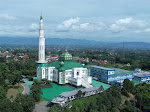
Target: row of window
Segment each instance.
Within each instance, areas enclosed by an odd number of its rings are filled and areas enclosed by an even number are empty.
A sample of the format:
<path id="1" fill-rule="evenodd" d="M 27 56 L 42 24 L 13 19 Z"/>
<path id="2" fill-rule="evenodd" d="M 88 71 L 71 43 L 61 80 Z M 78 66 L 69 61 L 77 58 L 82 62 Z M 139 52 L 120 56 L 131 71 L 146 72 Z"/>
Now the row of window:
<path id="1" fill-rule="evenodd" d="M 40 50 L 43 50 L 44 49 L 43 45 L 40 45 Z"/>
<path id="2" fill-rule="evenodd" d="M 40 59 L 43 59 L 44 55 L 43 57 L 43 54 L 40 54 Z"/>

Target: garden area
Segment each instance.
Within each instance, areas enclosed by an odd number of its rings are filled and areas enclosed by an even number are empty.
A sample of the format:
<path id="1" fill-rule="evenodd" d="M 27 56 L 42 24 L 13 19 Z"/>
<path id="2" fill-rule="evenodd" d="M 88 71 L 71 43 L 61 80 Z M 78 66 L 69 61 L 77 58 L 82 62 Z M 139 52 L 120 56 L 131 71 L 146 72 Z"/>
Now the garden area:
<path id="1" fill-rule="evenodd" d="M 60 93 L 61 94 L 63 92 L 75 90 L 73 88 L 63 85 L 59 85 L 55 83 L 51 82 L 50 81 L 51 87 L 45 88 L 47 87 L 43 87 L 41 86 L 43 94 L 42 95 L 42 99 L 43 97 L 46 101 L 50 101 L 54 98 L 58 97 Z M 34 82 L 39 83 L 42 85 L 42 81 L 37 81 L 37 78 L 35 77 L 33 77 L 33 81 L 29 81 L 29 79 L 28 78 L 24 78 L 23 80 L 28 86 L 29 84 L 30 89 L 32 86 L 32 85 Z M 107 84 L 94 80 L 92 80 L 92 85 L 95 86 L 101 86 L 102 85 L 103 86 L 105 90 L 109 88 L 110 86 L 111 85 Z"/>

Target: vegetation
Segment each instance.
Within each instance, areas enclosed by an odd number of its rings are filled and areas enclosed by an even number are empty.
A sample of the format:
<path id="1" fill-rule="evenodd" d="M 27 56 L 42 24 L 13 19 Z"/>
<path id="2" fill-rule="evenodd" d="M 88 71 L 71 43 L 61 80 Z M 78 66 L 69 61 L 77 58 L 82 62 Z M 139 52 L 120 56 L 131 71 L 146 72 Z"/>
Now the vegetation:
<path id="1" fill-rule="evenodd" d="M 41 88 L 41 86 L 37 84 L 38 85 L 33 85 L 31 88 L 31 95 L 37 103 L 38 102 L 39 102 L 41 98 L 42 93 L 43 95 Z"/>
<path id="2" fill-rule="evenodd" d="M 18 94 L 15 100 L 15 102 L 19 103 L 23 109 L 24 112 L 32 112 L 32 110 L 33 110 L 35 106 L 35 102 L 33 98 L 28 96 L 29 95 L 26 95 Z"/>
<path id="3" fill-rule="evenodd" d="M 19 61 L 14 61 L 13 57 L 9 58 L 3 57 L 0 58 L 0 111 L 5 112 L 24 112 L 22 111 L 31 112 L 34 107 L 36 102 L 40 101 L 42 92 L 41 93 L 41 88 L 39 85 L 51 84 L 51 82 L 45 79 L 41 81 L 34 80 L 35 85 L 33 85 L 31 89 L 32 91 L 30 96 L 18 94 L 17 93 L 21 93 L 21 89 L 20 92 L 17 92 L 13 98 L 13 100 L 11 96 L 7 97 L 7 93 L 10 89 L 9 85 L 12 85 L 11 89 L 16 89 L 16 85 L 17 87 L 21 81 L 23 75 L 28 77 L 32 77 L 36 75 L 36 63 L 38 52 L 37 54 L 37 49 L 20 49 L 16 48 L 18 49 L 8 50 L 14 55 L 18 56 Z M 80 112 L 108 112 L 106 111 L 116 112 L 120 111 L 121 112 L 150 112 L 150 84 L 139 84 L 135 86 L 130 80 L 126 79 L 123 83 L 123 88 L 121 89 L 116 85 L 112 85 L 110 89 L 100 94 L 84 98 L 77 99 L 72 102 L 72 109 L 65 107 L 63 108 L 57 105 L 52 106 L 49 111 L 54 112 L 75 112 L 73 111 Z M 117 49 L 113 48 L 108 49 L 100 48 L 79 48 L 75 47 L 68 51 L 75 57 L 86 58 L 88 57 L 90 60 L 89 64 L 93 64 L 106 67 L 114 67 L 121 68 L 129 70 L 133 70 L 138 67 L 144 70 L 150 70 L 150 51 L 146 49 L 142 50 Z M 63 52 L 62 47 L 56 48 L 46 49 L 46 55 L 50 55 L 52 56 L 59 55 Z M 26 60 L 19 58 L 19 53 L 26 53 L 30 58 Z M 93 62 L 92 59 L 101 60 L 107 60 L 108 64 L 97 62 Z M 83 94 L 80 90 L 77 95 L 79 98 Z M 132 66 L 123 66 L 128 63 Z M 77 60 L 81 63 L 84 63 L 84 61 Z M 134 97 L 135 98 L 131 98 L 131 96 Z"/>
<path id="4" fill-rule="evenodd" d="M 23 86 L 19 85 L 20 86 L 16 85 L 12 87 L 11 84 L 9 87 L 8 85 L 7 97 L 14 99 L 15 99 L 17 94 L 22 93 L 23 89 L 24 90 Z"/>
<path id="5" fill-rule="evenodd" d="M 57 105 L 52 106 L 49 110 L 49 112 L 57 112 L 55 111 L 66 112 L 64 111 L 72 112 L 76 111 L 77 112 L 109 112 L 107 111 L 116 112 L 143 112 L 149 112 L 150 110 L 150 84 L 144 84 L 146 83 L 136 85 L 134 88 L 133 83 L 133 82 L 127 79 L 123 82 L 123 86 L 122 90 L 118 85 L 112 85 L 111 88 L 100 94 L 89 97 L 78 99 L 72 101 L 72 108 L 65 107 L 61 107 Z M 126 92 L 128 98 L 125 97 L 122 93 Z M 80 96 L 83 94 L 79 90 L 78 95 Z"/>

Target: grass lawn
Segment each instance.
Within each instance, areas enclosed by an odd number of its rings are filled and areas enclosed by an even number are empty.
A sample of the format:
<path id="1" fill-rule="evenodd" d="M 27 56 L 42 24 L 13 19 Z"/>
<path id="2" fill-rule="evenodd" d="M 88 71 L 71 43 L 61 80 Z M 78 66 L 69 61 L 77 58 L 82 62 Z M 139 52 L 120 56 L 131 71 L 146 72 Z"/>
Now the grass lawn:
<path id="1" fill-rule="evenodd" d="M 19 85 L 19 87 L 17 83 L 15 86 L 14 84 L 14 87 L 11 85 L 8 86 L 9 88 L 7 92 L 7 97 L 13 97 L 14 100 L 15 98 L 18 93 L 22 93 L 23 89 L 24 90 L 23 86 Z"/>
<path id="2" fill-rule="evenodd" d="M 46 100 L 44 101 L 50 101 L 54 98 L 59 96 L 59 94 L 61 94 L 63 92 L 75 90 L 71 88 L 66 86 L 62 86 L 54 83 L 50 83 L 52 84 L 52 88 L 43 88 L 42 90 L 43 94 L 42 97 L 44 100 L 42 101 Z M 31 89 L 33 82 L 34 81 L 28 81 L 28 79 L 26 78 L 22 80 L 27 84 L 27 86 L 28 84 Z"/>
<path id="3" fill-rule="evenodd" d="M 42 96 L 46 101 L 50 101 L 54 98 L 60 96 L 58 95 L 62 93 L 63 92 L 75 90 L 71 88 L 70 87 L 58 85 L 54 83 L 52 83 L 52 88 L 46 88 L 42 89 L 43 95 Z"/>
<path id="4" fill-rule="evenodd" d="M 92 80 L 92 85 L 95 86 L 101 86 L 101 84 L 104 88 L 105 91 L 107 89 L 111 87 L 110 86 L 109 84 L 105 84 L 105 83 L 94 80 Z"/>
<path id="5" fill-rule="evenodd" d="M 44 98 L 40 100 L 43 100 L 50 101 L 54 98 L 58 97 L 60 93 L 61 94 L 63 92 L 75 90 L 71 88 L 66 86 L 62 86 L 54 83 L 50 83 L 52 84 L 52 88 L 43 88 L 42 91 L 43 93 L 42 98 Z M 107 84 L 94 80 L 92 80 L 92 85 L 95 86 L 102 86 L 100 85 L 104 86 L 104 88 L 105 90 L 109 88 L 110 86 L 111 85 Z M 28 81 L 28 79 L 23 79 L 28 86 L 29 84 L 30 89 L 32 86 L 33 81 Z"/>

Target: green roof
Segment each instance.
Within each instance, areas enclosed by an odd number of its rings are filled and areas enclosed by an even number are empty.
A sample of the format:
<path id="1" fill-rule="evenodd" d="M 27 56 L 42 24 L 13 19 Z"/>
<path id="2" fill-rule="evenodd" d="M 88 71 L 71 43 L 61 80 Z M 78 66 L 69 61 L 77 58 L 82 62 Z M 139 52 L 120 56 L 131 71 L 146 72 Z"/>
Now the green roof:
<path id="1" fill-rule="evenodd" d="M 99 66 L 93 65 L 91 65 L 91 67 L 100 68 L 100 69 L 109 70 L 115 70 L 112 68 L 108 68 Z"/>
<path id="2" fill-rule="evenodd" d="M 130 71 L 122 69 L 114 68 L 115 70 L 115 74 L 119 74 L 130 73 L 134 71 Z"/>
<path id="3" fill-rule="evenodd" d="M 63 52 L 60 56 L 59 60 L 64 61 L 68 60 L 72 60 L 72 55 L 71 54 L 67 52 L 67 49 L 64 54 Z"/>
<path id="4" fill-rule="evenodd" d="M 62 61 L 56 61 L 48 64 L 50 65 L 48 66 L 53 66 L 57 69 L 63 70 L 67 70 L 78 67 L 83 67 L 81 68 L 85 67 L 81 64 L 74 61 L 64 61 L 64 65 L 61 66 L 60 63 Z"/>

